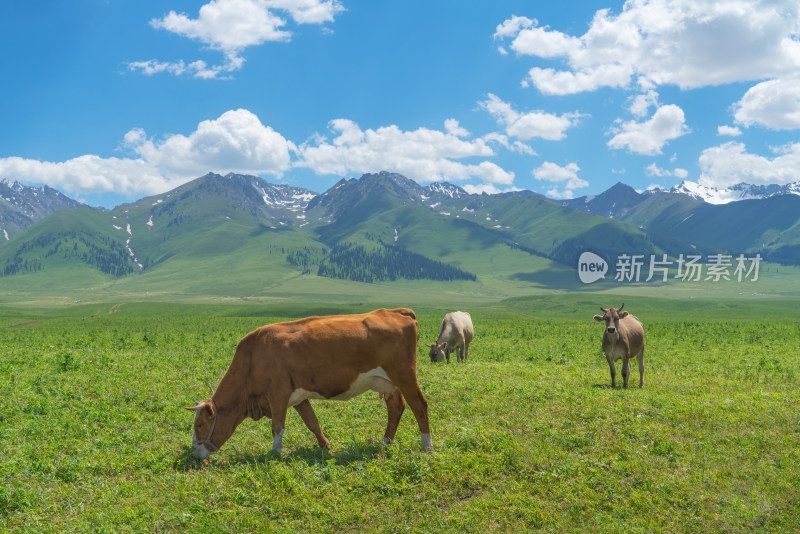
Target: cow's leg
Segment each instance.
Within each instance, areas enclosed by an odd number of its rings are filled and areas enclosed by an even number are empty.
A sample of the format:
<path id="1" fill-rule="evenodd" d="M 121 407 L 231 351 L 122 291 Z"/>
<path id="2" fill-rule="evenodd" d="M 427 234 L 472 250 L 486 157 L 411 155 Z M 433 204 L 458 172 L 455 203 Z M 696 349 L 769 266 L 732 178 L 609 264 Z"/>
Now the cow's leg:
<path id="1" fill-rule="evenodd" d="M 446 360 L 447 364 L 451 363 L 450 362 L 450 357 L 451 351 L 449 350 L 445 350 Z"/>
<path id="2" fill-rule="evenodd" d="M 465 356 L 465 341 L 463 336 L 460 337 L 458 348 L 458 362 L 460 363 L 464 362 Z"/>
<path id="3" fill-rule="evenodd" d="M 631 367 L 630 362 L 630 357 L 626 354 L 623 356 L 622 363 L 623 389 L 628 389 L 629 376 Z"/>
<path id="4" fill-rule="evenodd" d="M 420 388 L 414 373 L 410 368 L 407 372 L 403 372 L 398 378 L 390 377 L 400 390 L 406 402 L 414 414 L 418 424 L 421 434 L 422 449 L 431 449 L 432 443 L 428 413 L 428 402 Z"/>
<path id="5" fill-rule="evenodd" d="M 282 439 L 285 427 L 285 423 L 288 407 L 288 395 L 286 396 L 271 396 L 269 399 L 272 416 L 272 428 L 273 444 L 272 451 L 280 453 L 282 449 Z"/>
<path id="6" fill-rule="evenodd" d="M 607 361 L 609 366 L 611 381 L 611 385 L 612 389 L 616 387 L 615 380 L 616 373 L 615 364 L 614 360 L 610 357 L 607 357 Z"/>
<path id="7" fill-rule="evenodd" d="M 643 375 L 644 373 L 644 347 L 637 356 L 640 377 L 639 388 L 643 387 L 644 383 Z"/>
<path id="8" fill-rule="evenodd" d="M 329 442 L 322 432 L 317 418 L 313 409 L 309 401 L 305 400 L 294 407 L 309 430 L 316 436 L 319 447 L 323 448 L 330 449 L 331 447 Z"/>
<path id="9" fill-rule="evenodd" d="M 467 359 L 468 355 L 469 346 L 470 340 L 465 340 L 463 348 L 463 362 L 465 363 Z"/>
<path id="10" fill-rule="evenodd" d="M 393 441 L 402 415 L 405 408 L 405 403 L 401 392 L 399 388 L 396 388 L 391 394 L 386 396 L 385 399 L 388 415 L 387 425 L 383 439 L 383 443 L 388 445 Z"/>

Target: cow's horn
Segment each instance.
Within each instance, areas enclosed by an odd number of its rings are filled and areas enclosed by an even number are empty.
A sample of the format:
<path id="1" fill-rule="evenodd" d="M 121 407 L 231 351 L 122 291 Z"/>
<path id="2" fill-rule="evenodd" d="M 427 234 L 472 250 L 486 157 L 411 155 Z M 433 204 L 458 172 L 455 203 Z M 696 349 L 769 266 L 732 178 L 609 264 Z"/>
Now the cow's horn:
<path id="1" fill-rule="evenodd" d="M 185 407 L 186 410 L 195 411 L 202 409 L 205 403 L 204 401 L 196 401 L 196 402 L 195 406 L 189 407 Z"/>
<path id="2" fill-rule="evenodd" d="M 624 307 L 624 302 L 620 308 L 619 308 L 618 312 L 621 312 L 622 311 Z"/>

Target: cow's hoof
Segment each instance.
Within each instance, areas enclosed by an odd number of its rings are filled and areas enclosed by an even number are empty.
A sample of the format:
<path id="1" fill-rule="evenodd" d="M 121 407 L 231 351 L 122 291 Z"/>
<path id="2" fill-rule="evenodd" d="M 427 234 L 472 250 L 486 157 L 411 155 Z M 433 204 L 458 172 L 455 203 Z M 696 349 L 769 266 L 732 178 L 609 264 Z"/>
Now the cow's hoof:
<path id="1" fill-rule="evenodd" d="M 422 449 L 427 451 L 431 449 L 432 447 L 432 439 L 430 434 L 421 434 L 421 443 Z"/>
<path id="2" fill-rule="evenodd" d="M 385 437 L 383 437 L 382 440 L 382 444 L 387 446 L 392 444 L 392 439 Z"/>

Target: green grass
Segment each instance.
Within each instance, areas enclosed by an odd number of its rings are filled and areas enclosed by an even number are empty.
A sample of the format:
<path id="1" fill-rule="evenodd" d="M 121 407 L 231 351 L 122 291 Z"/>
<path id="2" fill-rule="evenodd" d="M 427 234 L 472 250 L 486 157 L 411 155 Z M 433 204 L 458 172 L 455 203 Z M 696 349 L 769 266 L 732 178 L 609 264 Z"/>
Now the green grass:
<path id="1" fill-rule="evenodd" d="M 253 253 L 240 256 L 243 261 L 234 263 L 222 256 L 200 263 L 194 258 L 181 258 L 150 270 L 118 279 L 108 277 L 89 267 L 64 268 L 56 273 L 43 272 L 0 278 L 0 307 L 65 307 L 80 303 L 180 302 L 189 304 L 249 301 L 263 303 L 330 303 L 338 305 L 369 303 L 373 307 L 403 305 L 413 303 L 417 306 L 435 306 L 447 303 L 448 307 L 486 306 L 510 297 L 578 295 L 601 295 L 605 305 L 612 305 L 615 299 L 622 297 L 622 302 L 644 297 L 665 299 L 680 307 L 692 306 L 696 302 L 738 301 L 752 303 L 763 301 L 791 303 L 800 296 L 800 268 L 768 264 L 761 266 L 758 281 L 683 282 L 673 281 L 666 285 L 657 283 L 619 283 L 611 279 L 584 286 L 578 281 L 576 271 L 520 251 L 488 249 L 492 254 L 475 254 L 474 262 L 486 270 L 475 282 L 398 281 L 369 284 L 320 277 L 287 267 L 285 251 L 295 246 L 292 232 L 283 232 L 269 246 L 257 240 L 241 246 Z M 456 254 L 444 258 L 456 265 L 460 265 Z"/>
<path id="2" fill-rule="evenodd" d="M 133 304 L 83 306 L 59 310 L 2 310 L 2 325 L 40 321 L 4 330 L 0 357 L 0 529 L 23 532 L 101 531 L 188 532 L 454 532 L 522 531 L 573 532 L 796 532 L 800 526 L 800 353 L 800 329 L 790 311 L 773 302 L 721 308 L 715 303 L 686 304 L 645 299 L 625 304 L 644 321 L 647 331 L 645 389 L 610 390 L 607 364 L 599 349 L 600 328 L 591 318 L 594 297 L 567 295 L 514 300 L 499 306 L 471 309 L 477 333 L 467 365 L 430 364 L 423 344 L 435 338 L 443 310 L 420 307 L 419 381 L 429 400 L 434 450 L 420 451 L 418 429 L 408 409 L 393 446 L 379 446 L 386 418 L 384 404 L 369 393 L 345 403 L 313 401 L 320 421 L 334 448 L 331 453 L 321 452 L 297 415 L 290 412 L 281 458 L 268 454 L 271 443 L 268 421 L 246 421 L 208 464 L 190 457 L 191 416 L 181 408 L 209 395 L 227 366 L 239 337 L 261 324 L 309 314 L 359 311 L 369 306 L 270 304 L 197 306 Z"/>

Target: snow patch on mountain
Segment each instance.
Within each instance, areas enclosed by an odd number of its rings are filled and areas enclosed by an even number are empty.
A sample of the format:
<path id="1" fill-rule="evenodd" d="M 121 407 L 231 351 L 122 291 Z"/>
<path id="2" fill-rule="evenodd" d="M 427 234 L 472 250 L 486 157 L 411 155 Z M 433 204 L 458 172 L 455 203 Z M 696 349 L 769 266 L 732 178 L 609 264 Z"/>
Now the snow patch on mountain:
<path id="1" fill-rule="evenodd" d="M 800 181 L 784 185 L 771 184 L 767 185 L 758 185 L 743 183 L 724 188 L 716 188 L 703 185 L 692 181 L 686 180 L 668 190 L 655 188 L 647 192 L 666 192 L 678 194 L 685 194 L 711 204 L 724 204 L 743 200 L 768 198 L 773 196 L 791 194 L 800 195 Z"/>
<path id="2" fill-rule="evenodd" d="M 130 242 L 132 237 L 132 232 L 131 227 L 129 222 L 126 229 L 129 236 L 126 242 L 126 248 L 134 262 L 138 265 L 140 273 L 143 269 L 143 265 L 139 262 L 130 246 Z"/>
<path id="3" fill-rule="evenodd" d="M 466 191 L 463 189 L 447 182 L 434 182 L 423 188 L 423 190 L 429 195 L 421 195 L 424 200 L 435 194 L 450 198 L 457 199 L 467 195 Z"/>
<path id="4" fill-rule="evenodd" d="M 292 195 L 292 198 L 302 201 L 306 203 L 308 202 L 316 196 L 318 196 L 314 193 L 310 192 L 308 192 L 304 193 L 296 194 Z"/>
<path id="5" fill-rule="evenodd" d="M 252 185 L 261 197 L 265 205 L 272 207 L 277 207 L 296 212 L 305 210 L 310 200 L 317 196 L 317 194 L 303 189 L 289 186 L 276 186 L 269 184 L 267 188 L 253 183 Z"/>

